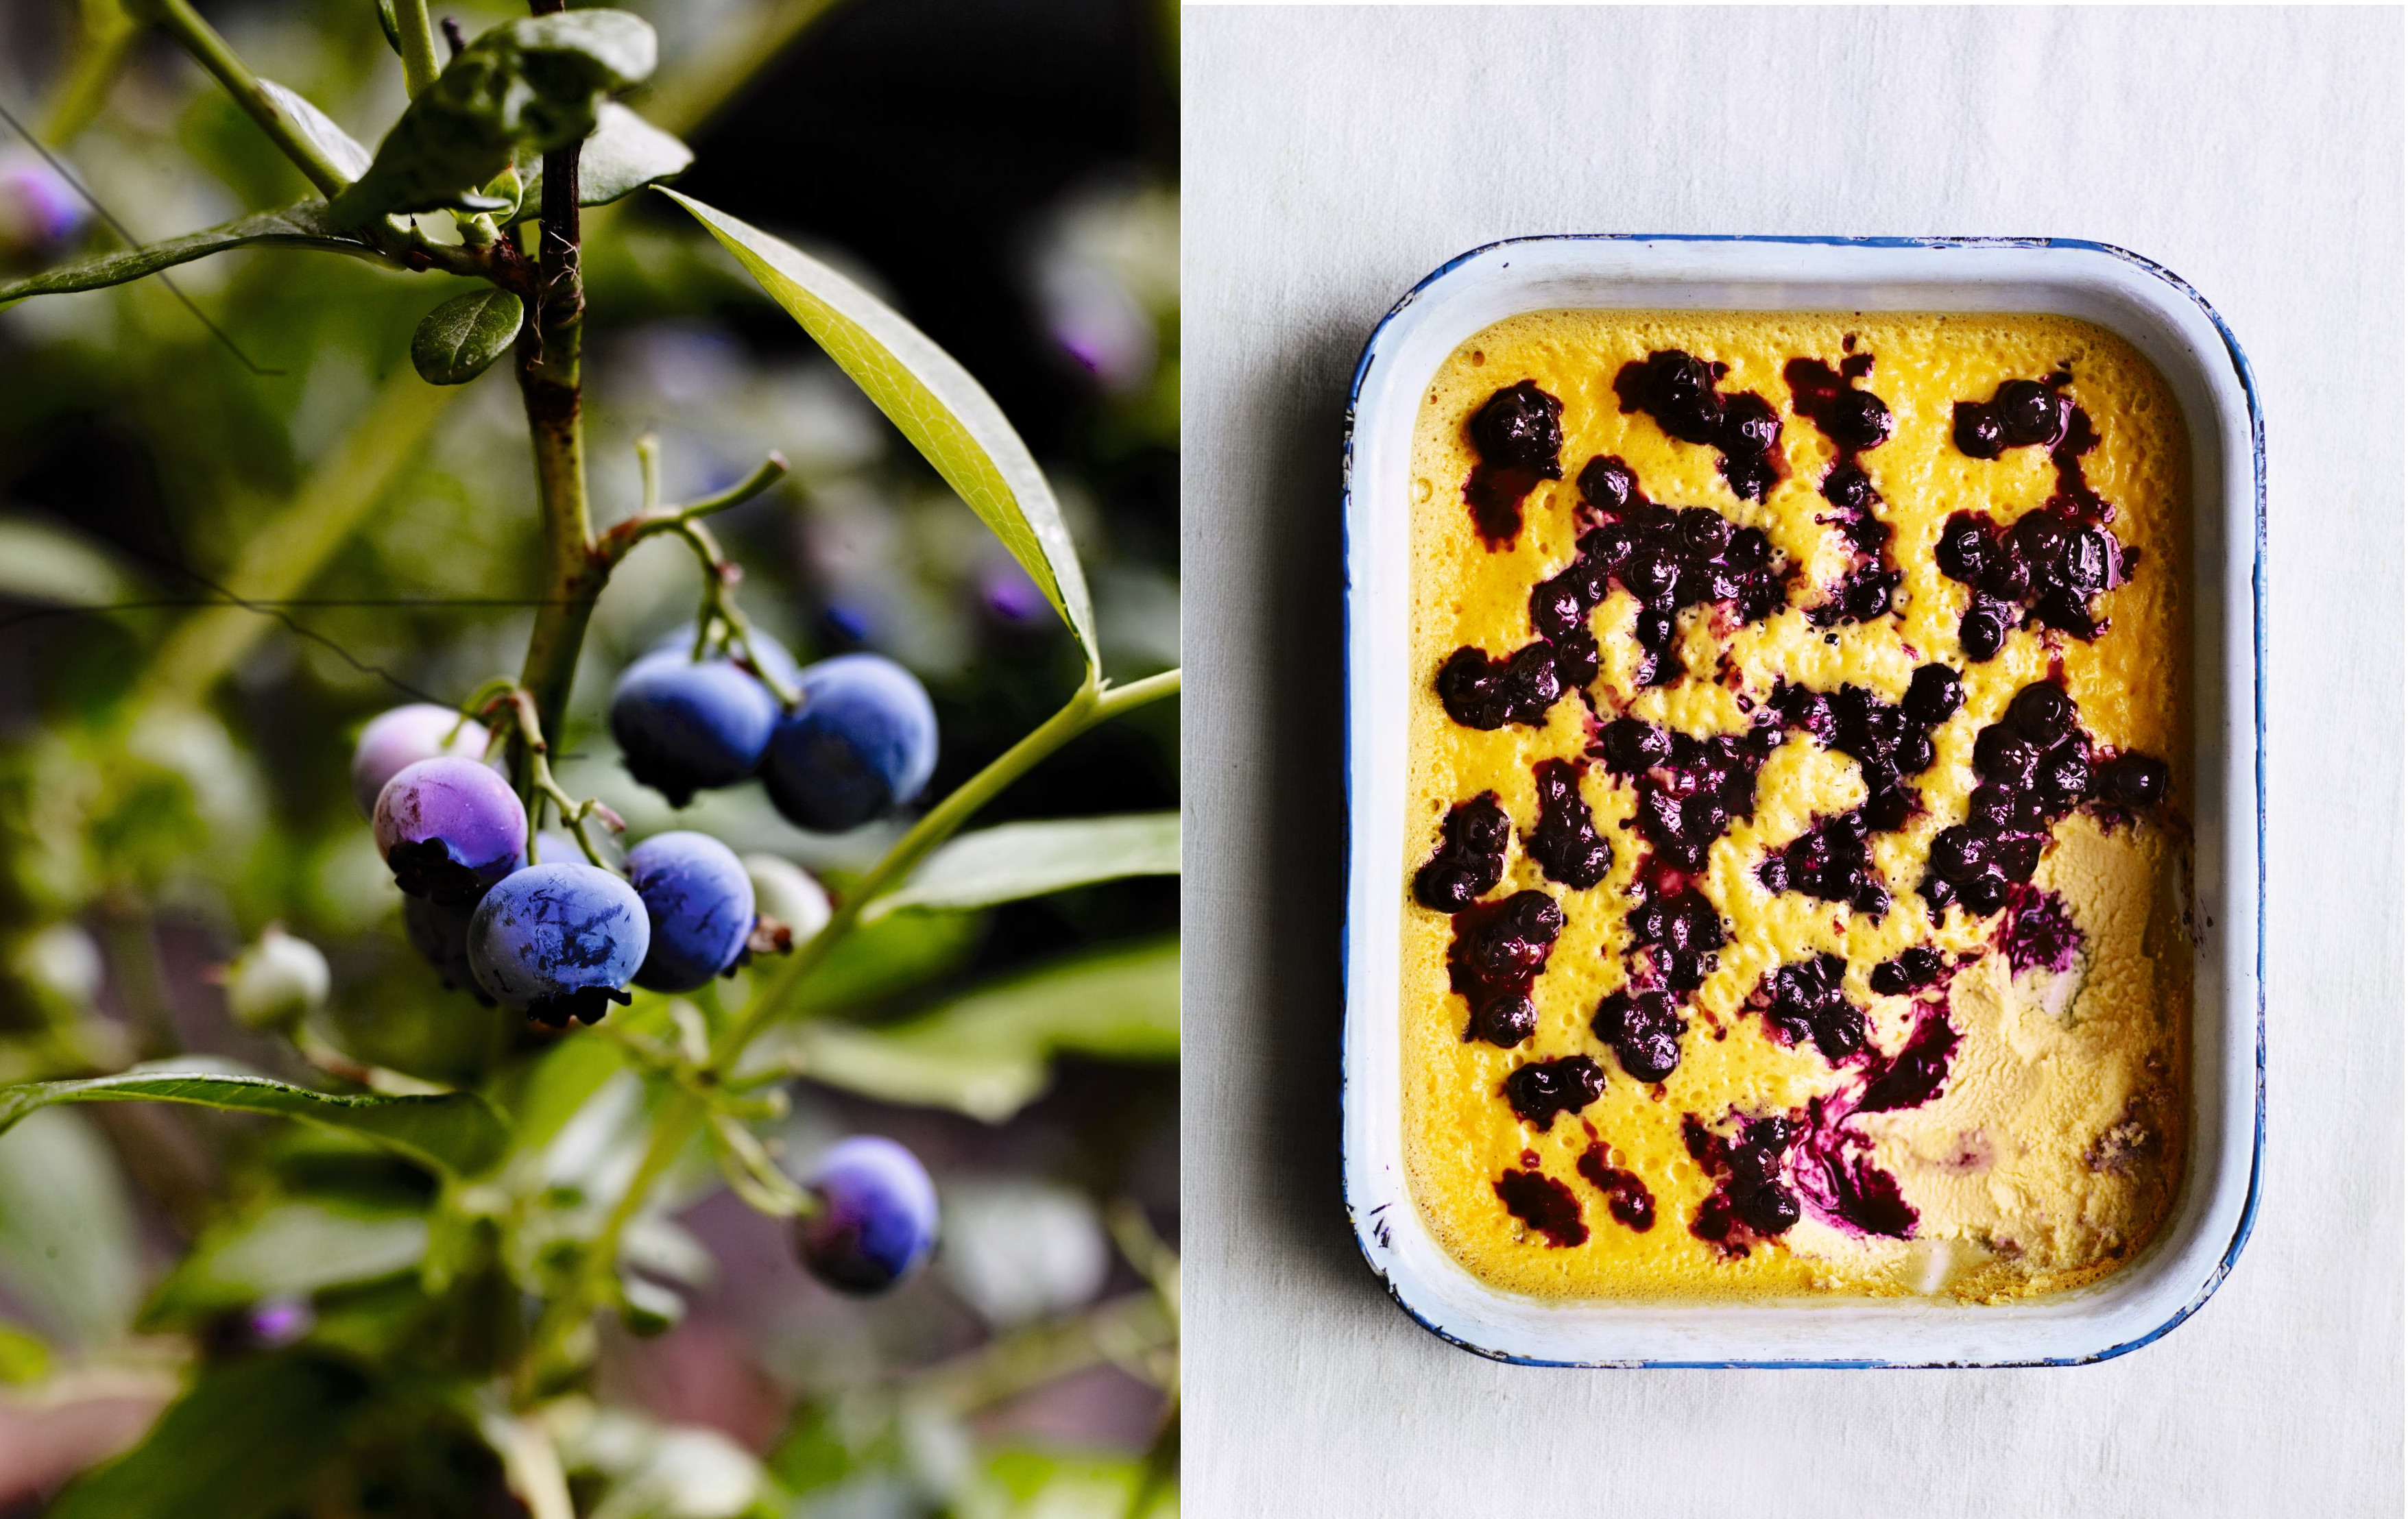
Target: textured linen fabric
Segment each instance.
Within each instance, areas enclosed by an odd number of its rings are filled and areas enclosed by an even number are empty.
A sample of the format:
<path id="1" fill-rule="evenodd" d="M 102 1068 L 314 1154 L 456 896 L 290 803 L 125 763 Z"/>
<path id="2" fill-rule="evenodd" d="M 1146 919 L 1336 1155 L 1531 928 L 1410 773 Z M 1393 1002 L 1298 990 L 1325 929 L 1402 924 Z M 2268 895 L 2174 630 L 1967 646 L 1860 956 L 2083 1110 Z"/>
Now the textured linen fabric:
<path id="1" fill-rule="evenodd" d="M 2397 1514 L 2401 1484 L 2401 13 L 2396 9 L 1207 8 L 1184 12 L 1185 1032 L 1182 1223 L 1185 1265 L 1184 1512 L 1204 1516 L 1627 1514 Z M 1567 231 L 2057 235 L 2110 241 L 2172 266 L 2218 307 L 2251 356 L 2265 399 L 2271 466 L 2268 915 L 2269 1143 L 2256 1236 L 2213 1301 L 2164 1341 L 2105 1365 L 2053 1370 L 1867 1372 L 1544 1371 L 1491 1364 L 1439 1342 L 1388 1302 L 1354 1250 L 1338 1186 L 1340 842 L 1339 477 L 1344 394 L 1366 336 L 1399 294 L 1455 253 L 1504 236 Z"/>

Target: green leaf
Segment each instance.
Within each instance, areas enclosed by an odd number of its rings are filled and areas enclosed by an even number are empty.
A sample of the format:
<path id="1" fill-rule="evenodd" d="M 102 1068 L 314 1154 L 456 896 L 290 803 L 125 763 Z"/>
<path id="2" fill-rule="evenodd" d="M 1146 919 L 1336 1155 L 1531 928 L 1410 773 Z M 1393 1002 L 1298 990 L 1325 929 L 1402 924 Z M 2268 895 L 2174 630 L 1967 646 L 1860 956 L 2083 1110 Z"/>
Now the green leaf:
<path id="1" fill-rule="evenodd" d="M 141 1268 L 137 1229 L 118 1163 L 109 1146 L 85 1115 L 57 1110 L 37 1115 L 0 1140 L 0 1283 L 46 1329 L 73 1346 L 104 1347 L 126 1331 L 140 1287 Z"/>
<path id="2" fill-rule="evenodd" d="M 134 1450 L 76 1481 L 45 1511 L 46 1519 L 188 1519 L 204 1513 L 213 1519 L 270 1519 L 294 1511 L 322 1469 L 342 1453 L 351 1424 L 369 1406 L 373 1389 L 365 1375 L 351 1368 L 305 1354 L 243 1358 L 207 1367 Z"/>
<path id="3" fill-rule="evenodd" d="M 1179 947 L 1175 939 L 1079 954 L 965 996 L 905 1022 L 876 1028 L 825 1022 L 797 1023 L 787 1036 L 806 1061 L 805 1073 L 814 1081 L 888 1101 L 950 1108 L 994 1124 L 1003 1122 L 1043 1092 L 1054 1054 L 1072 1053 L 1128 1062 L 1176 1060 L 1179 1048 Z"/>
<path id="4" fill-rule="evenodd" d="M 260 79 L 262 89 L 295 123 L 301 134 L 349 179 L 355 179 L 365 173 L 372 161 L 371 153 L 304 96 L 272 80 Z"/>
<path id="5" fill-rule="evenodd" d="M 588 9 L 521 19 L 494 27 L 471 42 L 411 101 L 358 179 L 333 201 L 334 217 L 342 225 L 360 225 L 380 215 L 444 208 L 480 211 L 512 210 L 511 203 L 480 193 L 523 151 L 538 154 L 566 147 L 594 134 L 602 95 L 638 83 L 652 71 L 656 44 L 651 25 L 625 10 Z"/>
<path id="6" fill-rule="evenodd" d="M 509 1139 L 501 1119 L 482 1097 L 464 1092 L 424 1096 L 336 1096 L 314 1091 L 233 1068 L 187 1064 L 138 1066 L 114 1075 L 0 1087 L 0 1133 L 36 1111 L 51 1104 L 126 1100 L 152 1100 L 294 1118 L 372 1139 L 440 1169 L 459 1174 L 479 1173 L 501 1156 Z"/>
<path id="7" fill-rule="evenodd" d="M 611 203 L 650 184 L 676 177 L 692 165 L 694 153 L 681 140 L 649 122 L 631 109 L 616 102 L 604 101 L 597 110 L 595 131 L 583 146 L 579 158 L 579 198 L 580 206 L 591 207 Z M 509 216 L 511 222 L 531 219 L 540 214 L 542 177 L 540 154 L 522 153 L 518 165 L 523 187 L 517 208 Z"/>
<path id="8" fill-rule="evenodd" d="M 899 888 L 867 906 L 863 917 L 869 922 L 908 908 L 972 909 L 1044 895 L 1082 885 L 1128 877 L 1171 875 L 1180 873 L 1180 814 L 1168 812 L 1010 824 L 962 835 L 934 852 Z"/>
<path id="9" fill-rule="evenodd" d="M 249 1217 L 211 1231 L 155 1290 L 142 1315 L 147 1327 L 243 1307 L 269 1299 L 310 1297 L 330 1287 L 372 1282 L 413 1269 L 425 1253 L 429 1229 L 423 1215 L 334 1204 L 324 1199 L 282 1201 Z"/>
<path id="10" fill-rule="evenodd" d="M 253 213 L 212 228 L 142 247 L 102 254 L 0 286 L 0 305 L 33 295 L 79 292 L 124 283 L 193 260 L 244 247 L 302 248 L 375 259 L 381 257 L 368 242 L 341 230 L 328 213 L 326 202 L 311 199 L 269 211 Z"/>
<path id="11" fill-rule="evenodd" d="M 421 320 L 412 337 L 410 358 L 419 375 L 432 385 L 457 385 L 474 380 L 512 347 L 521 329 L 524 311 L 519 295 L 491 286 L 444 301 Z"/>
<path id="12" fill-rule="evenodd" d="M 1089 592 L 1060 509 L 1040 469 L 995 401 L 955 360 L 895 311 L 852 280 L 780 239 L 675 191 L 662 190 L 701 222 L 777 303 L 789 312 L 993 530 L 1071 627 L 1092 669 L 1099 664 Z"/>
<path id="13" fill-rule="evenodd" d="M 960 967 L 976 949 L 985 923 L 982 915 L 931 911 L 899 916 L 862 926 L 845 939 L 798 987 L 790 1005 L 797 1014 L 823 1012 L 874 1002 L 946 975 Z"/>

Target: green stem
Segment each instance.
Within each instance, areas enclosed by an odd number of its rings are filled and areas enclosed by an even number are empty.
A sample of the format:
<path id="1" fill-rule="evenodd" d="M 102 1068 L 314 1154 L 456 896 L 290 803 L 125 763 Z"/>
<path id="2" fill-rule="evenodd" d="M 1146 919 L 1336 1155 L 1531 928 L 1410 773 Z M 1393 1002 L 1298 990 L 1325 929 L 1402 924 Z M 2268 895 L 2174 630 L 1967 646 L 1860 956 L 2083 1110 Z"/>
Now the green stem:
<path id="1" fill-rule="evenodd" d="M 594 543 L 587 493 L 581 422 L 581 331 L 584 308 L 580 264 L 578 187 L 580 143 L 545 155 L 536 297 L 518 343 L 519 378 L 534 449 L 539 506 L 548 558 L 545 591 L 521 675 L 521 683 L 533 696 L 545 732 L 560 734 L 583 635 L 611 566 Z"/>
<path id="2" fill-rule="evenodd" d="M 408 93 L 414 97 L 431 84 L 440 71 L 425 0 L 394 0 L 393 14 Z"/>
<path id="3" fill-rule="evenodd" d="M 147 0 L 159 24 L 223 86 L 287 157 L 296 165 L 322 194 L 331 199 L 351 182 L 264 88 L 260 80 L 217 32 L 193 9 L 189 0 Z"/>
<path id="4" fill-rule="evenodd" d="M 848 937 L 869 902 L 902 883 L 913 868 L 1001 792 L 1074 738 L 1099 724 L 1178 692 L 1182 674 L 1177 668 L 1120 687 L 1100 687 L 1090 680 L 1062 709 L 926 812 L 842 897 L 827 924 L 807 943 L 798 947 L 755 994 L 744 1014 L 734 1024 L 714 1053 L 717 1066 L 727 1070 L 804 980 Z"/>

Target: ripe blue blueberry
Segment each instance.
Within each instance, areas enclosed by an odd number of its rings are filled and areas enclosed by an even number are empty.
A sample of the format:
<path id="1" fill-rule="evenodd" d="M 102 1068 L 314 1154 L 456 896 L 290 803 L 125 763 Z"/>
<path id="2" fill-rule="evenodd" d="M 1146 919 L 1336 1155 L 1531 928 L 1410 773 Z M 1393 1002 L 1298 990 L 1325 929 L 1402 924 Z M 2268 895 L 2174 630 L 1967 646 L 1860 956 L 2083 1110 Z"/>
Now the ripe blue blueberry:
<path id="1" fill-rule="evenodd" d="M 463 724 L 459 711 L 427 703 L 413 703 L 383 712 L 369 722 L 360 733 L 351 763 L 351 779 L 354 799 L 364 816 L 372 816 L 383 786 L 403 768 L 421 760 L 448 755 L 480 761 L 486 757 L 490 737 L 486 729 L 472 722 Z"/>
<path id="2" fill-rule="evenodd" d="M 887 1291 L 913 1271 L 933 1250 L 938 1227 L 938 1203 L 934 1184 L 918 1160 L 905 1147 L 882 1137 L 858 1136 L 840 1141 L 821 1158 L 807 1185 L 821 1206 L 816 1212 L 796 1221 L 796 1245 L 803 1263 L 818 1279 L 839 1291 L 863 1296 Z"/>
<path id="3" fill-rule="evenodd" d="M 404 892 L 448 905 L 468 905 L 518 866 L 526 837 L 526 815 L 518 795 L 498 773 L 475 760 L 445 756 L 417 761 L 396 773 L 380 791 L 372 819 L 376 844 Z"/>
<path id="4" fill-rule="evenodd" d="M 822 661 L 800 672 L 800 706 L 778 723 L 762 769 L 768 795 L 780 812 L 798 826 L 815 832 L 840 832 L 867 824 L 919 793 L 936 767 L 938 735 L 934 709 L 924 687 L 909 671 L 881 655 L 855 652 Z"/>
<path id="5" fill-rule="evenodd" d="M 468 959 L 478 986 L 498 1001 L 552 1027 L 566 1027 L 571 1018 L 591 1025 L 608 1013 L 608 1003 L 631 1001 L 624 989 L 650 951 L 651 932 L 643 903 L 624 879 L 588 864 L 565 862 L 534 866 L 511 875 L 489 891 L 478 907 L 468 931 Z"/>
<path id="6" fill-rule="evenodd" d="M 758 767 L 780 712 L 776 699 L 756 678 L 724 658 L 694 663 L 683 652 L 671 651 L 650 654 L 627 667 L 613 689 L 609 724 L 631 776 L 661 792 L 674 806 L 684 807 L 696 790 L 727 786 L 749 778 Z"/>
<path id="7" fill-rule="evenodd" d="M 650 838 L 629 853 L 626 863 L 630 880 L 649 916 L 651 947 L 635 978 L 638 984 L 656 991 L 685 992 L 700 987 L 736 963 L 756 921 L 753 883 L 735 853 L 719 840 L 694 831 L 673 831 Z"/>

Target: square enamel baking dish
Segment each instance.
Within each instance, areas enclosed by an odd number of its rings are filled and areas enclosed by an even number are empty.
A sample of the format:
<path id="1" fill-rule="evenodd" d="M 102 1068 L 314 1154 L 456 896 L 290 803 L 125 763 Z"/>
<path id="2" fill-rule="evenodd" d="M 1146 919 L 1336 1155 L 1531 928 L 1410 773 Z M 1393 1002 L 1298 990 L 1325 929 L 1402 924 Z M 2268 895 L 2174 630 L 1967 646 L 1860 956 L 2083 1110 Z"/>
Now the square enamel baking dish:
<path id="1" fill-rule="evenodd" d="M 2172 272 L 2104 244 L 2056 239 L 1891 239 L 1597 236 L 1518 238 L 1476 249 L 1441 266 L 1403 297 L 1374 331 L 1354 377 L 1345 476 L 1347 841 L 1343 1159 L 1346 1201 L 1363 1254 L 1403 1310 L 1434 1333 L 1476 1354 L 1524 1364 L 1584 1367 L 1958 1367 L 2084 1364 L 2121 1354 L 2165 1334 L 2202 1305 L 2232 1267 L 2255 1217 L 2264 1128 L 2261 964 L 2263 444 L 2257 394 L 2243 351 L 2214 309 Z M 1494 322 L 1529 310 L 1577 308 L 2036 312 L 2083 318 L 2121 335 L 2157 365 L 2179 399 L 2190 437 L 2196 527 L 2193 596 L 2198 787 L 2193 1110 L 2185 1181 L 2169 1225 L 2143 1255 L 2092 1286 L 2028 1302 L 1986 1307 L 1919 1298 L 1641 1303 L 1538 1301 L 1484 1285 L 1455 1263 L 1427 1231 L 1404 1175 L 1398 996 L 1408 694 L 1426 673 L 1408 669 L 1410 447 L 1417 408 L 1432 374 L 1459 343 Z"/>

